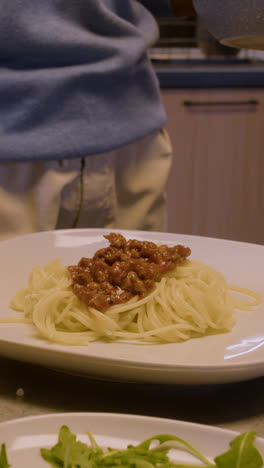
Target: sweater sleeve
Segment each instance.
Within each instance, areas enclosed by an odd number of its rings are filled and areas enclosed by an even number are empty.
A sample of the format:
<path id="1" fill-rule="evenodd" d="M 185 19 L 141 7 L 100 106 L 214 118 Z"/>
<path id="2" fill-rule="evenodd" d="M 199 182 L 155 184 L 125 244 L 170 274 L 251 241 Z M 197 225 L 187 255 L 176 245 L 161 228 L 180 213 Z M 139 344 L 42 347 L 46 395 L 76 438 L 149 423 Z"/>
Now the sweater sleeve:
<path id="1" fill-rule="evenodd" d="M 141 3 L 151 12 L 156 15 L 163 16 L 169 16 L 173 14 L 173 12 L 170 4 L 170 0 L 137 0 Z"/>

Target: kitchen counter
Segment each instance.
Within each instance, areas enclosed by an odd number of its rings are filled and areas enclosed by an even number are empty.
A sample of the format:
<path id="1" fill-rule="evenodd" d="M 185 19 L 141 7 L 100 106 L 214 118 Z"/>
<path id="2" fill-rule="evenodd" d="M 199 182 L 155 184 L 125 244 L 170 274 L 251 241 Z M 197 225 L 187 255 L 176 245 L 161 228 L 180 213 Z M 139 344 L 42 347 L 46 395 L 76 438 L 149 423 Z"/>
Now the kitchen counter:
<path id="1" fill-rule="evenodd" d="M 63 412 L 108 412 L 132 414 L 161 417 L 201 423 L 230 429 L 240 432 L 255 429 L 258 435 L 264 437 L 264 378 L 242 383 L 220 385 L 198 386 L 187 386 L 144 384 L 133 384 L 90 380 L 86 378 L 64 374 L 53 370 L 18 362 L 0 357 L 1 376 L 0 381 L 0 421 L 4 421 L 27 416 Z"/>
<path id="2" fill-rule="evenodd" d="M 264 62 L 260 61 L 239 62 L 234 60 L 228 63 L 219 61 L 201 60 L 177 60 L 168 62 L 157 61 L 152 63 L 159 79 L 161 88 L 251 88 L 264 88 Z"/>

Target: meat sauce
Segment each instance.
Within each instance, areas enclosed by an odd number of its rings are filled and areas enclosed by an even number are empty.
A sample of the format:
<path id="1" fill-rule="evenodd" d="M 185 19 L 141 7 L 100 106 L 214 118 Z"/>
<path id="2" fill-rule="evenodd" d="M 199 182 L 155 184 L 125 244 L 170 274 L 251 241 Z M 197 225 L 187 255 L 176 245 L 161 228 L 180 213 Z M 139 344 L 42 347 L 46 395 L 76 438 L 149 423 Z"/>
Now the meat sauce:
<path id="1" fill-rule="evenodd" d="M 77 265 L 67 267 L 73 282 L 72 287 L 74 294 L 88 305 L 102 312 L 106 311 L 110 306 L 124 303 L 137 294 L 141 299 L 151 292 L 156 282 L 160 280 L 163 274 L 175 268 L 176 265 L 183 262 L 189 256 L 191 252 L 190 248 L 179 245 L 172 247 L 164 245 L 159 246 L 154 243 L 147 241 L 141 241 L 132 239 L 127 241 L 121 234 L 115 233 L 103 236 L 109 241 L 110 245 L 97 251 L 92 258 L 83 257 Z"/>

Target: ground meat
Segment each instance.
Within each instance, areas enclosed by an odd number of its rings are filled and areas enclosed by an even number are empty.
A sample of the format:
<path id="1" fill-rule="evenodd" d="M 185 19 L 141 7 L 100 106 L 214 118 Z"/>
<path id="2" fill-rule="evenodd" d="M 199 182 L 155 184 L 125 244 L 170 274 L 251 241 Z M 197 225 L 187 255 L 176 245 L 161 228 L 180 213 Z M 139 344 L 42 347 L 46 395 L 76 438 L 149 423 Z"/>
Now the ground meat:
<path id="1" fill-rule="evenodd" d="M 178 264 L 184 261 L 191 253 L 190 249 L 181 245 L 170 247 L 163 245 L 157 246 L 154 242 L 141 241 L 133 239 L 127 241 L 121 234 L 115 233 L 103 236 L 109 241 L 110 245 L 97 251 L 92 258 L 83 257 L 77 265 L 69 266 L 68 269 L 71 275 L 73 283 L 73 291 L 76 296 L 90 306 L 95 308 L 100 311 L 106 311 L 110 306 L 126 302 L 136 294 L 141 298 L 146 296 L 153 289 L 155 282 L 160 280 L 163 274 L 171 270 Z"/>

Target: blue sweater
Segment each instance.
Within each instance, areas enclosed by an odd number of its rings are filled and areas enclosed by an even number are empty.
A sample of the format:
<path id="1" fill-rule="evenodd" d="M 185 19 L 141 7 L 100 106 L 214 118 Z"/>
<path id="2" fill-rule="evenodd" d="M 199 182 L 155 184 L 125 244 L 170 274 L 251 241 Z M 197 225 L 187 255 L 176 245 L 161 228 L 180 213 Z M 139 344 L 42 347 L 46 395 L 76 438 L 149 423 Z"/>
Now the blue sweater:
<path id="1" fill-rule="evenodd" d="M 158 81 L 145 52 L 158 38 L 157 25 L 151 13 L 169 14 L 169 0 L 0 0 L 0 161 L 21 161 L 75 158 L 112 150 L 137 140 L 161 128 L 165 121 L 165 114 L 160 101 Z"/>

